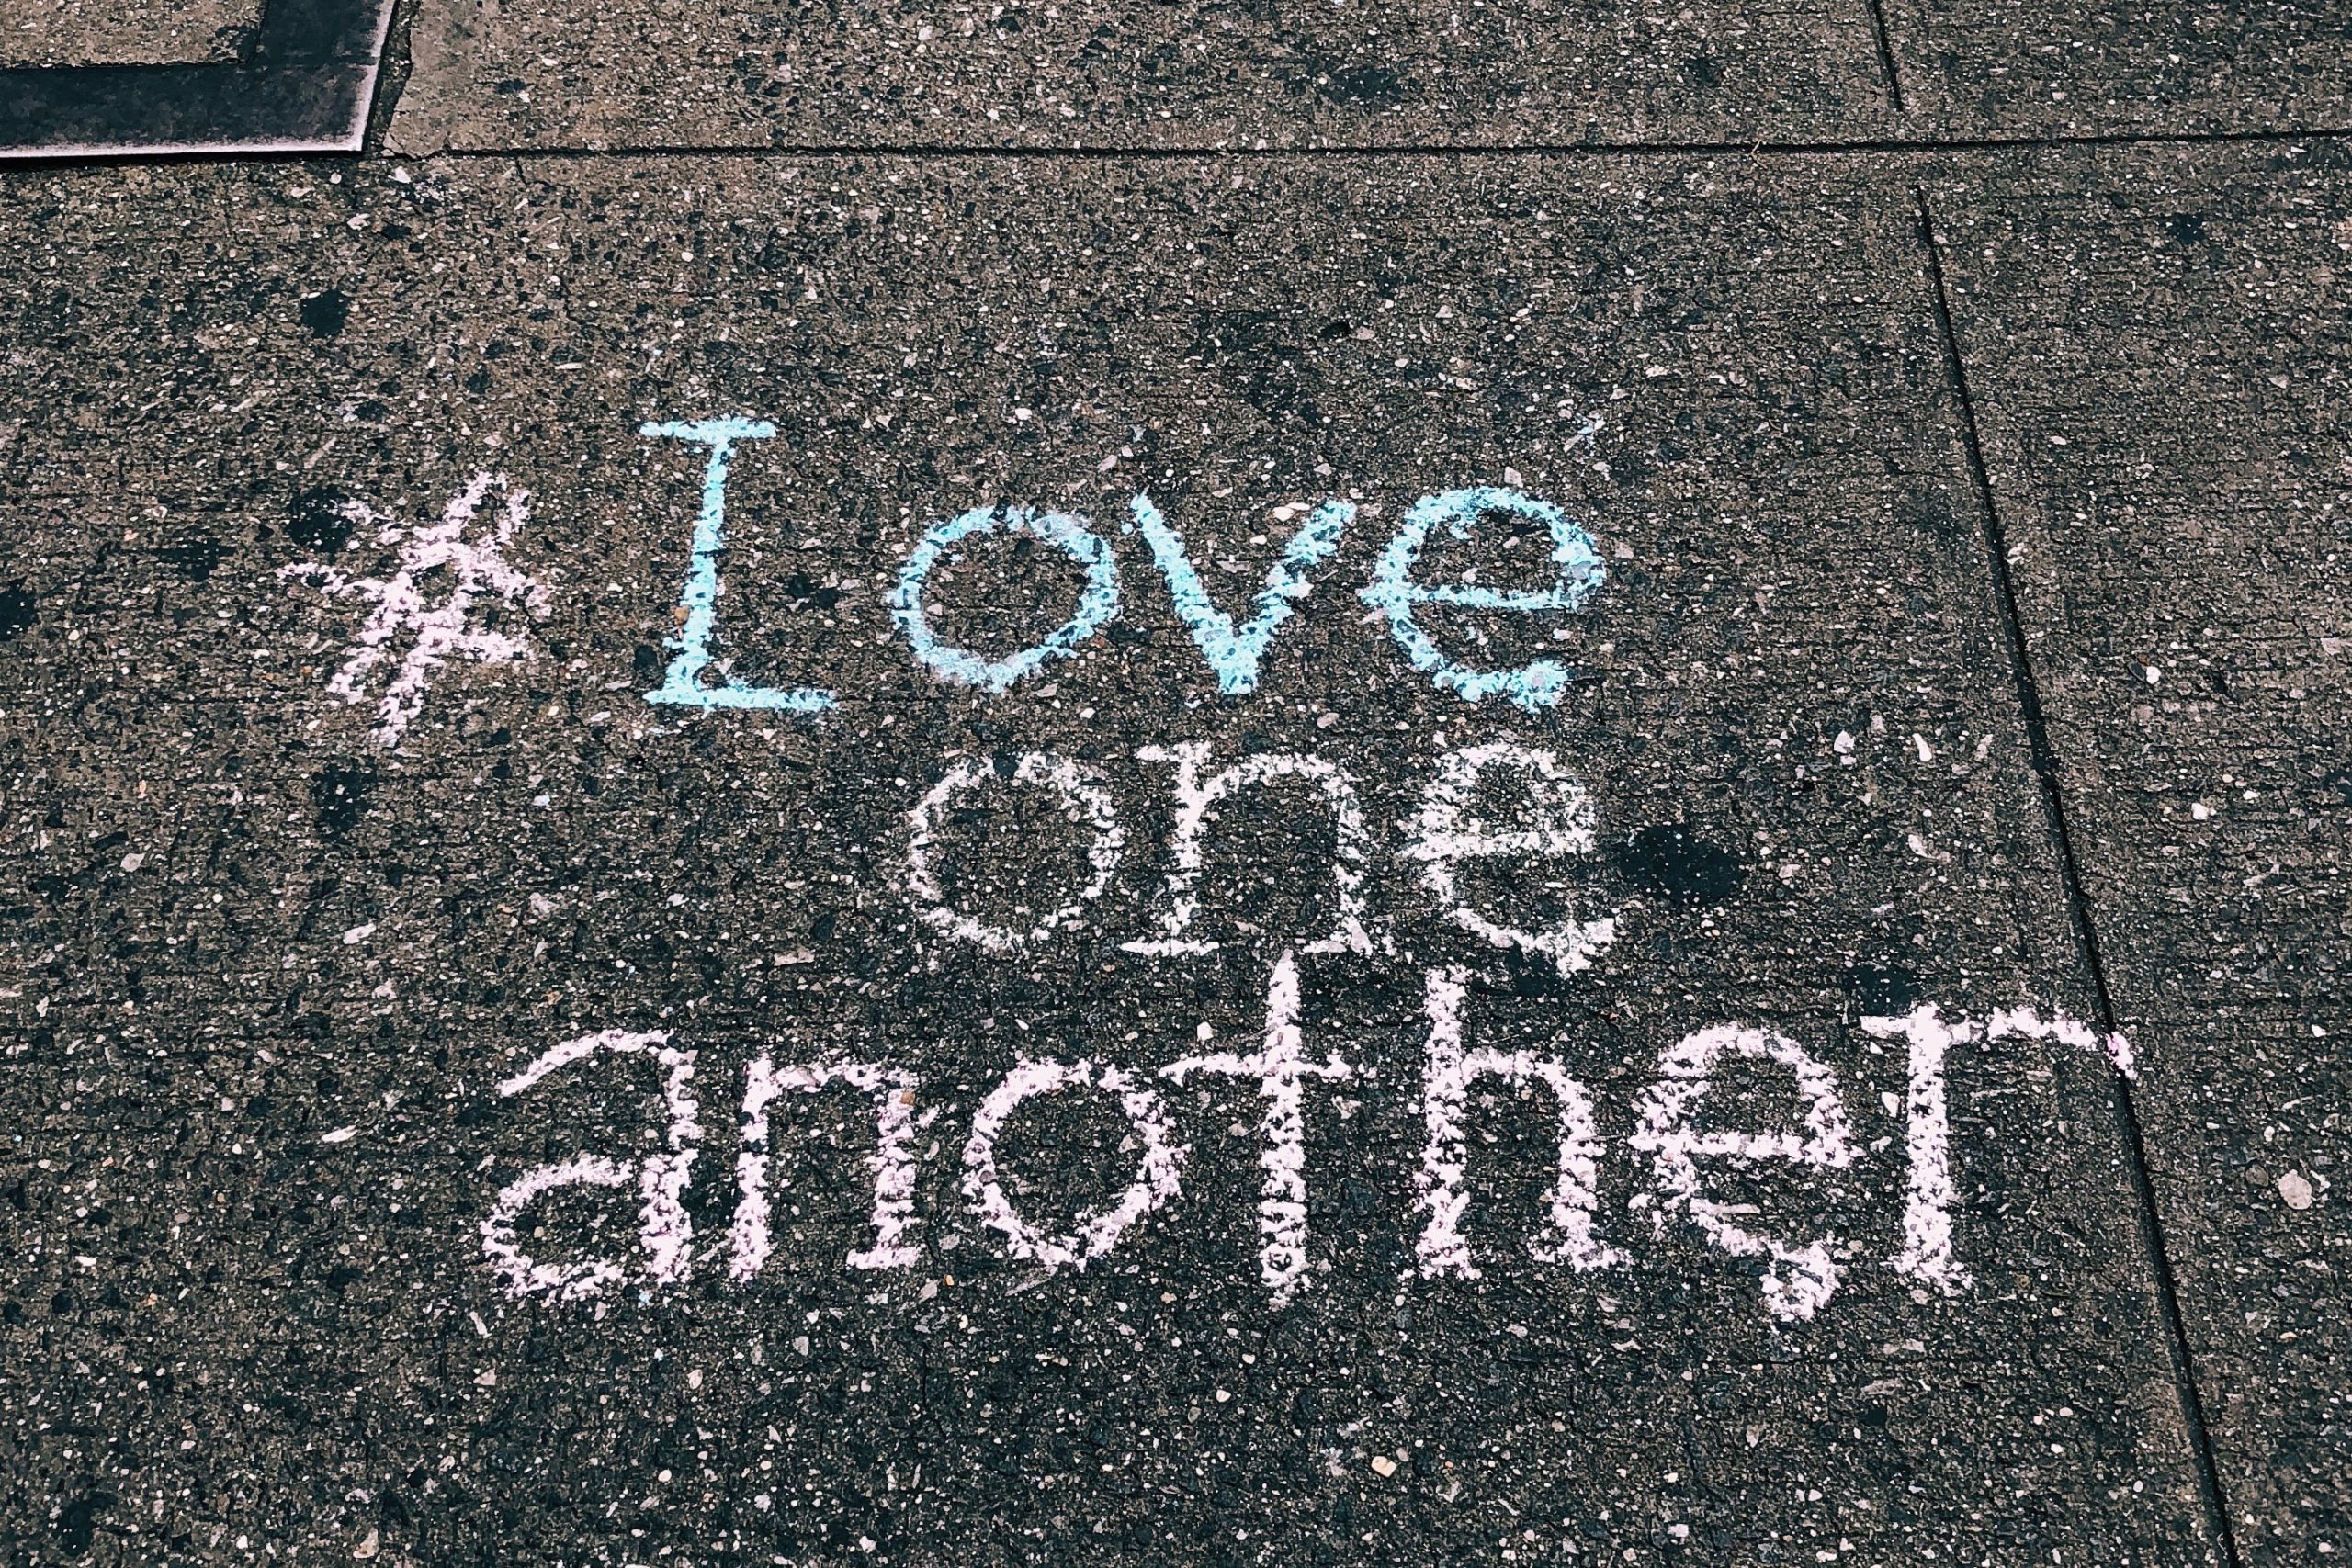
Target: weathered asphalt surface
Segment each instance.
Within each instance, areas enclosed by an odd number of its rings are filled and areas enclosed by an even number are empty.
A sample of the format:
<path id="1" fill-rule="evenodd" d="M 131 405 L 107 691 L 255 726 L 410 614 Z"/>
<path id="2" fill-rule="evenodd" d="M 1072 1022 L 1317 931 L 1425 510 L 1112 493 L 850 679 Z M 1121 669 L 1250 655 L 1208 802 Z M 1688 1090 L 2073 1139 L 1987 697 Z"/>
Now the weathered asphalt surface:
<path id="1" fill-rule="evenodd" d="M 380 150 L 357 159 L 15 169 L 0 184 L 0 1547 L 9 1562 L 2319 1563 L 2352 1548 L 2344 1406 L 2342 742 L 2352 186 L 2336 142 L 2201 138 L 2343 123 L 2346 39 L 2316 11 L 2182 9 L 2040 61 L 2074 15 L 1703 11 L 1623 30 L 1521 12 L 1090 13 L 690 19 L 628 6 L 537 14 L 425 3 Z M 1023 1257 L 971 1195 L 974 1115 L 1022 1060 L 1108 1063 L 1155 1089 L 1180 1188 L 1080 1270 Z M 1117 572 L 1116 619 L 999 694 L 924 669 L 891 612 L 901 564 L 942 519 L 1014 503 L 1085 518 Z M 1564 669 L 1555 707 L 1440 690 L 1361 594 L 1417 499 L 1480 484 L 1548 500 L 1588 530 L 1606 581 L 1574 612 L 1418 611 L 1449 659 Z M 1772 1267 L 1712 1241 L 1640 1138 L 1676 1043 L 1734 1021 L 1782 1033 L 1829 1075 L 1848 1161 L 1697 1156 L 1703 1199 L 1838 1273 L 1809 1317 L 1771 1313 Z M 1502 741 L 1546 752 L 1589 794 L 1590 847 L 1463 864 L 1457 895 L 1522 931 L 1614 918 L 1581 969 L 1464 931 L 1409 852 L 1444 757 Z M 1465 1045 L 1555 1058 L 1591 1096 L 1599 1270 L 1544 1258 L 1561 1129 L 1548 1089 L 1480 1078 L 1462 1104 L 1466 1273 L 1430 1264 L 1430 976 L 1459 976 Z M 321 573 L 380 581 L 484 473 L 471 545 L 526 491 L 498 556 L 539 594 L 485 592 L 462 629 L 511 637 L 513 659 L 434 668 L 395 745 L 373 729 L 413 627 L 340 699 L 372 602 Z M 1304 1087 L 1306 1268 L 1285 1303 L 1261 1279 L 1261 1099 L 1253 1079 L 1157 1077 L 1180 1056 L 1257 1048 L 1279 958 L 1295 955 L 1304 1051 L 1356 1075 Z M 1916 1119 L 1904 1043 L 1860 1026 L 1931 1003 L 1950 1021 L 2019 1007 L 2130 1037 L 2137 1077 L 2064 1040 L 1963 1041 L 1949 1054 L 1951 1269 L 1899 1270 Z M 754 1061 L 876 1063 L 916 1079 L 904 1266 L 871 1270 L 875 1103 L 845 1085 L 769 1106 L 768 1257 L 744 1262 L 741 1106 Z M 1114 1203 L 1149 1153 L 1112 1094 L 1069 1090 L 1024 1101 L 990 1151 L 1008 1201 L 1046 1233 Z M 1148 493 L 1234 619 L 1318 502 L 1357 509 L 1246 694 L 1223 694 L 1128 512 Z M 1363 801 L 1362 951 L 1318 952 L 1344 913 L 1330 812 L 1297 780 L 1241 787 L 1208 817 L 1190 955 L 1133 953 L 1170 919 L 1177 746 L 1214 771 L 1288 754 L 1344 769 Z M 639 427 L 740 415 L 775 426 L 736 447 L 707 683 L 833 691 L 820 716 L 649 704 L 677 651 L 707 447 Z M 925 587 L 938 640 L 1001 658 L 1050 633 L 1085 581 L 1050 544 L 969 543 Z M 484 1254 L 483 1223 L 509 1182 L 585 1153 L 622 1163 L 621 1188 L 561 1188 L 522 1216 L 524 1251 L 618 1271 L 594 1295 L 516 1294 Z M 1920 141 L 2015 139 L 2009 150 L 1238 155 L 1218 146 Z M 1417 581 L 1551 587 L 1546 536 L 1494 515 L 1425 549 Z M 1807 1135 L 1797 1074 L 1724 1063 L 1694 1128 Z M 603 1030 L 662 1032 L 694 1057 L 686 1137 L 650 1055 L 604 1054 L 501 1093 L 542 1052 Z M 1096 897 L 1083 828 L 1020 770 L 1039 756 L 1085 769 L 1125 835 Z M 640 1246 L 640 1172 L 691 1151 L 668 1253 Z M 970 156 L 894 149 L 1078 143 L 1186 156 Z M 997 953 L 943 929 L 940 906 L 1037 936 Z M 1506 770 L 1471 816 L 1524 821 L 1527 773 Z M 957 769 L 972 783 L 919 835 L 910 813 Z M 2147 132 L 2179 140 L 2098 151 L 2030 142 Z"/>
<path id="2" fill-rule="evenodd" d="M 919 11 L 850 7 L 825 17 L 786 5 L 703 19 L 641 5 L 514 8 L 467 0 L 424 0 L 410 36 L 418 72 L 391 124 L 390 145 L 406 152 L 517 147 L 631 148 L 824 145 L 1216 148 L 1784 141 L 1893 134 L 1896 128 L 1867 8 L 1850 0 L 1804 0 L 1782 9 L 1710 4 L 1640 17 L 1597 0 L 1565 6 L 1506 0 L 1471 12 L 1415 0 L 1318 6 L 1178 6 L 1130 0 L 1113 7 L 991 4 Z"/>
<path id="3" fill-rule="evenodd" d="M 2312 156 L 2263 149 L 2220 160 L 2154 151 L 2043 162 L 1937 184 L 1956 311 L 2024 627 L 2045 698 L 2077 856 L 2118 1020 L 2153 1049 L 2138 1104 L 2239 1530 L 2249 1559 L 2302 1560 L 2342 1532 L 2347 1514 L 2344 1296 L 2346 1230 L 2335 1213 L 2345 1150 L 2341 979 L 2347 904 L 2344 559 L 2352 517 L 2352 454 L 2342 414 L 2352 322 L 2352 175 L 2333 148 Z"/>
<path id="4" fill-rule="evenodd" d="M 2352 129 L 2352 39 L 2340 13 L 2322 0 L 2256 0 L 2140 7 L 2128 12 L 2031 0 L 1888 0 L 1886 37 L 1906 118 L 1928 121 L 1947 136 L 2006 141 L 2117 135 L 2336 131 Z"/>

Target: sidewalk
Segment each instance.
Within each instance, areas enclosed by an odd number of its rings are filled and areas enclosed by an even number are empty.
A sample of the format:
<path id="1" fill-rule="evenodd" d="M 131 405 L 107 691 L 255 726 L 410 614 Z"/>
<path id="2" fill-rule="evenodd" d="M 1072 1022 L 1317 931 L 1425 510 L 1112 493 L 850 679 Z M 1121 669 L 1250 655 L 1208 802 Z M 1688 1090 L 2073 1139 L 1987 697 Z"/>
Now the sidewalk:
<path id="1" fill-rule="evenodd" d="M 210 1 L 123 21 L 0 12 L 0 70 L 161 59 L 207 139 L 302 71 L 301 136 L 358 152 L 0 164 L 0 974 L 9 1136 L 0 1164 L 0 1537 L 10 1562 L 2321 1563 L 2351 1548 L 2343 1172 L 2352 631 L 2339 561 L 2352 521 L 2352 36 L 2324 6 L 2209 6 L 2131 17 L 1989 3 L 1657 10 L 1426 5 L 539 9 L 432 0 L 393 13 L 386 57 L 327 39 L 313 72 Z M 131 125 L 119 74 L 39 90 Z"/>

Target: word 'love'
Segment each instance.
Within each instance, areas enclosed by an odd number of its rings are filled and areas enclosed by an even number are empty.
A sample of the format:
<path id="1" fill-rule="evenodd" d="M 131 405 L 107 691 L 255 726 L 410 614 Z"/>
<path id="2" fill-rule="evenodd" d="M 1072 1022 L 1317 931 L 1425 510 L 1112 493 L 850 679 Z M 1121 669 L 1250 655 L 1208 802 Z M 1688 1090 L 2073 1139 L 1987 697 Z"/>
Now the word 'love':
<path id="1" fill-rule="evenodd" d="M 903 562 L 888 604 L 917 661 L 943 680 L 998 695 L 1056 659 L 1069 657 L 1117 617 L 1122 604 L 1119 569 L 1112 543 L 1079 514 L 1009 505 L 978 507 L 930 525 Z M 1519 614 L 1576 612 L 1605 579 L 1592 535 L 1554 505 L 1510 490 L 1475 486 L 1425 496 L 1407 510 L 1359 596 L 1384 615 L 1392 638 L 1415 668 L 1472 704 L 1499 694 L 1532 713 L 1556 706 L 1569 684 L 1569 671 L 1550 659 L 1505 669 L 1479 669 L 1445 651 L 1416 617 L 1419 606 Z M 721 670 L 710 680 L 726 536 L 728 486 L 738 443 L 774 438 L 776 427 L 763 420 L 729 419 L 645 423 L 643 435 L 697 443 L 709 448 L 672 661 L 648 702 L 690 707 L 756 709 L 815 716 L 837 705 L 828 688 L 754 685 Z M 1264 653 L 1357 513 L 1353 503 L 1334 498 L 1315 504 L 1267 575 L 1244 624 L 1216 607 L 1179 535 L 1147 494 L 1129 502 L 1130 527 L 1144 537 L 1183 624 L 1227 696 L 1253 692 Z M 935 635 L 924 592 L 933 570 L 968 542 L 999 535 L 1025 536 L 1068 558 L 1084 576 L 1070 616 L 1036 643 L 998 658 L 947 645 Z M 1413 574 L 1434 530 L 1464 541 L 1488 517 L 1542 525 L 1548 536 L 1555 582 L 1544 589 L 1500 589 L 1475 582 L 1423 584 Z"/>

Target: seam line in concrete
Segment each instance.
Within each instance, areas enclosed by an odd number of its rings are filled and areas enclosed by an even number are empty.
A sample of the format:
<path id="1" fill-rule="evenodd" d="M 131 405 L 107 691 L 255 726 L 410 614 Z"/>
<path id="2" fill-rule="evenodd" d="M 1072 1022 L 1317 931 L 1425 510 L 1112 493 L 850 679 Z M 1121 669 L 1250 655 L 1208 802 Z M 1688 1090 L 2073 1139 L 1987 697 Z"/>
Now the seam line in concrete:
<path id="1" fill-rule="evenodd" d="M 2051 826 L 2072 933 L 2087 972 L 2103 1034 L 2118 1032 L 2117 1015 L 2064 805 L 2057 767 L 2008 565 L 2007 541 L 1984 455 L 1976 411 L 1959 346 L 1928 199 L 1924 187 L 1914 187 L 1916 216 L 1948 382 L 1958 403 L 1964 451 L 1977 505 L 1980 528 L 2030 757 Z M 2126 1145 L 2141 1235 L 2151 1263 L 2178 1403 L 2195 1459 L 2204 1504 L 2228 1568 L 2243 1567 L 2199 1389 L 2132 1082 L 2116 1071 L 2110 1074 L 2117 1120 Z"/>
<path id="2" fill-rule="evenodd" d="M 10 161 L 11 171 L 328 159 L 468 160 L 502 158 L 557 161 L 663 157 L 775 157 L 1107 162 L 1266 161 L 1359 158 L 1433 160 L 1506 157 L 1560 158 L 1752 156 L 1772 158 L 1955 155 L 2108 148 L 2265 145 L 2352 141 L 2352 128 L 2312 130 L 2247 130 L 2208 132 L 2120 132 L 2077 136 L 1951 139 L 1871 139 L 1815 141 L 1684 142 L 1467 143 L 1431 146 L 1344 144 L 1318 147 L 1019 147 L 943 144 L 731 143 L 542 147 L 518 143 L 411 152 L 375 150 L 243 152 L 235 149 L 164 150 L 146 154 L 28 156 Z"/>
<path id="3" fill-rule="evenodd" d="M 1891 111 L 1898 117 L 1907 114 L 1896 57 L 1893 51 L 1889 28 L 1884 10 L 1884 0 L 1868 0 L 1868 10 L 1871 22 L 1878 58 L 1884 77 Z"/>

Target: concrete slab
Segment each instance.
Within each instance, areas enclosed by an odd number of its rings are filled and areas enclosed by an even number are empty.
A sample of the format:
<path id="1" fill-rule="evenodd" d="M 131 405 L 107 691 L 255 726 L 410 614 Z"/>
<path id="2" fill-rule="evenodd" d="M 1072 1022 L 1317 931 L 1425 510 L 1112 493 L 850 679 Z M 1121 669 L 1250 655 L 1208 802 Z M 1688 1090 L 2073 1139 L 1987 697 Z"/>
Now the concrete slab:
<path id="1" fill-rule="evenodd" d="M 2324 0 L 2207 0 L 2183 5 L 2086 7 L 2039 0 L 1886 0 L 1887 32 L 1907 111 L 1939 136 L 2014 138 L 2352 130 L 2352 39 L 2338 8 Z"/>
<path id="2" fill-rule="evenodd" d="M 424 0 L 411 35 L 414 66 L 390 135 L 395 149 L 897 147 L 1182 148 L 1657 142 L 1747 143 L 1877 135 L 1894 124 L 1869 11 L 1861 0 L 1810 0 L 1765 11 L 1710 2 L 1646 16 L 1592 0 L 1565 7 L 1510 0 L 1465 8 L 1404 0 L 1302 7 L 1144 4 L 811 7 L 756 0 L 708 13 L 650 3 L 517 7 L 483 0 Z"/>
<path id="3" fill-rule="evenodd" d="M 33 159 L 357 152 L 361 146 L 392 13 L 391 0 L 277 0 L 244 36 L 208 56 L 196 50 L 161 63 L 137 63 L 121 56 L 96 63 L 13 63 L 0 60 L 0 164 Z M 180 54 L 179 44 L 156 46 L 166 54 Z M 85 29 L 86 37 L 114 23 Z M 183 23 L 194 13 L 173 13 Z"/>
<path id="4" fill-rule="evenodd" d="M 2343 384 L 2352 370 L 2352 175 L 2325 146 L 2233 153 L 2210 150 L 2048 159 L 1999 177 L 1948 181 L 1934 196 L 1958 323 L 2067 801 L 2116 1006 L 2146 1060 L 2141 1111 L 2245 1562 L 2313 1562 L 2352 1549 L 2352 1489 L 2346 1484 L 2346 1221 L 2343 937 L 2352 908 L 2345 886 L 2347 600 L 2343 576 L 2352 472 L 2342 421 Z"/>
<path id="5" fill-rule="evenodd" d="M 1692 160 L 1067 164 L 767 158 L 45 172 L 0 184 L 6 341 L 0 606 L 0 989 L 9 1070 L 0 1219 L 9 1529 L 46 1556 L 645 1562 L 2200 1562 L 2213 1559 L 2118 1132 L 2109 1044 L 2061 1023 L 2088 1014 L 2020 728 L 1908 198 L 1872 167 Z"/>
<path id="6" fill-rule="evenodd" d="M 234 58 L 250 40 L 260 22 L 261 0 L 156 0 L 144 4 L 118 0 L 6 0 L 0 4 L 0 67 L 49 67 L 68 65 L 176 63 Z"/>

